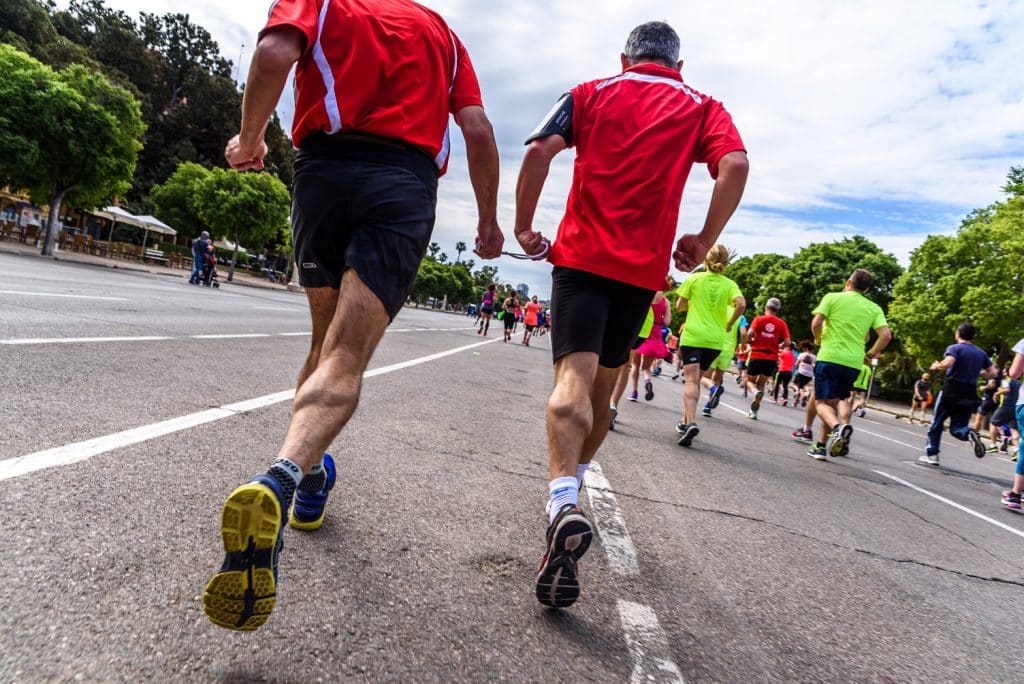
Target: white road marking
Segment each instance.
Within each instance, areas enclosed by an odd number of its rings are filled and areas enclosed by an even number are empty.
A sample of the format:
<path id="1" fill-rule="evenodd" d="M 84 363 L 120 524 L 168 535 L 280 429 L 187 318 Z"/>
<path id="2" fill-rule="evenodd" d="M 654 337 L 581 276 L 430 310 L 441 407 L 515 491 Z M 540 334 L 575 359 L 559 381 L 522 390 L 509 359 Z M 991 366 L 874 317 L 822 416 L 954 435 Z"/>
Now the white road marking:
<path id="1" fill-rule="evenodd" d="M 880 470 L 873 470 L 873 472 L 892 480 L 902 485 L 919 492 L 966 513 L 1014 534 L 1024 539 L 1024 531 L 1018 529 L 984 515 L 967 507 L 927 490 L 907 481 Z"/>
<path id="2" fill-rule="evenodd" d="M 647 606 L 627 601 L 618 600 L 617 605 L 621 623 L 625 632 L 626 640 L 634 666 L 630 680 L 631 684 L 645 684 L 649 682 L 667 682 L 682 684 L 684 680 L 681 671 L 672 659 L 669 645 L 664 632 L 661 628 L 654 610 Z"/>
<path id="3" fill-rule="evenodd" d="M 175 339 L 171 337 L 155 336 L 140 336 L 138 337 L 94 337 L 72 338 L 38 338 L 6 339 L 0 340 L 0 345 L 27 345 L 50 344 L 96 343 L 123 342 L 162 341 Z"/>
<path id="4" fill-rule="evenodd" d="M 311 336 L 311 331 L 307 331 L 305 332 L 293 332 L 277 333 L 277 335 L 282 336 L 290 337 L 291 336 Z"/>
<path id="5" fill-rule="evenodd" d="M 21 295 L 37 297 L 65 298 L 110 301 L 131 301 L 130 299 L 122 298 L 97 296 L 93 296 L 53 293 L 33 292 L 4 290 L 0 290 L 0 294 L 17 295 Z"/>
<path id="6" fill-rule="evenodd" d="M 640 574 L 636 551 L 626 527 L 625 522 L 609 483 L 598 462 L 592 462 L 590 468 L 584 477 L 584 482 L 594 520 L 597 527 L 601 542 L 612 568 L 617 574 L 627 577 L 634 577 Z"/>
<path id="7" fill-rule="evenodd" d="M 272 311 L 287 312 L 308 313 L 308 309 L 301 308 L 297 307 L 264 307 L 254 306 L 252 310 Z"/>
<path id="8" fill-rule="evenodd" d="M 0 481 L 45 469 L 80 462 L 94 456 L 208 423 L 290 400 L 294 397 L 295 390 L 288 390 L 151 424 L 96 438 L 49 449 L 0 461 Z M 408 368 L 495 342 L 496 338 L 367 371 L 363 378 L 368 378 Z"/>
<path id="9" fill-rule="evenodd" d="M 189 336 L 193 339 L 203 339 L 207 340 L 222 339 L 260 338 L 270 337 L 272 335 L 265 333 L 244 333 L 240 334 L 213 334 L 195 335 Z"/>

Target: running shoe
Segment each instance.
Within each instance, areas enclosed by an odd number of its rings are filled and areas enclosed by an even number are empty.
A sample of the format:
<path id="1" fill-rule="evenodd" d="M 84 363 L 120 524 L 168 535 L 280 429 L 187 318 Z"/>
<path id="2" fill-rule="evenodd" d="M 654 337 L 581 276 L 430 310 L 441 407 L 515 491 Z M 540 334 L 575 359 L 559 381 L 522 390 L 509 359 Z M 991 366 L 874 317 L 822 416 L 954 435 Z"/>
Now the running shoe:
<path id="1" fill-rule="evenodd" d="M 851 425 L 846 424 L 838 424 L 829 435 L 825 448 L 828 454 L 833 457 L 837 457 L 843 455 L 843 451 L 847 446 L 848 441 L 852 435 L 853 430 Z"/>
<path id="2" fill-rule="evenodd" d="M 634 391 L 632 391 L 627 399 L 632 402 L 637 402 L 638 400 L 638 392 Z"/>
<path id="3" fill-rule="evenodd" d="M 917 459 L 918 463 L 926 465 L 939 466 L 939 460 L 938 455 L 932 455 L 926 454 L 921 456 Z"/>
<path id="4" fill-rule="evenodd" d="M 806 443 L 810 443 L 813 439 L 813 435 L 811 430 L 806 430 L 799 428 L 791 433 L 791 434 L 795 441 Z"/>
<path id="5" fill-rule="evenodd" d="M 316 492 L 303 491 L 301 483 L 296 492 L 295 499 L 289 522 L 290 526 L 296 529 L 306 531 L 315 531 L 321 527 L 324 519 L 328 497 L 336 482 L 336 468 L 332 456 L 325 452 L 323 460 L 324 471 L 322 485 Z"/>
<path id="6" fill-rule="evenodd" d="M 866 413 L 866 412 L 864 408 L 860 408 L 857 413 L 858 417 L 863 418 L 865 417 Z"/>
<path id="7" fill-rule="evenodd" d="M 748 412 L 747 417 L 752 420 L 758 420 L 758 416 L 756 411 L 752 410 Z"/>
<path id="8" fill-rule="evenodd" d="M 645 383 L 645 400 L 649 402 L 649 401 L 653 400 L 654 396 L 653 383 L 648 379 Z"/>
<path id="9" fill-rule="evenodd" d="M 568 504 L 562 507 L 548 529 L 546 537 L 547 543 L 546 551 L 541 561 L 536 580 L 536 597 L 541 604 L 553 608 L 564 608 L 570 606 L 578 599 L 580 591 L 578 579 L 578 562 L 587 550 L 592 540 L 593 530 L 591 524 L 577 505 Z"/>
<path id="10" fill-rule="evenodd" d="M 661 367 L 658 367 L 651 370 L 651 374 L 656 377 L 660 375 L 662 371 Z"/>
<path id="11" fill-rule="evenodd" d="M 968 440 L 972 443 L 974 455 L 979 459 L 985 457 L 986 449 L 980 437 L 976 431 L 970 430 L 968 434 Z"/>
<path id="12" fill-rule="evenodd" d="M 753 400 L 750 406 L 750 411 L 756 415 L 759 410 L 761 402 L 764 396 L 764 391 L 758 391 L 755 395 Z"/>
<path id="13" fill-rule="evenodd" d="M 671 378 L 673 381 L 677 380 L 680 376 L 679 372 L 671 376 Z"/>
<path id="14" fill-rule="evenodd" d="M 205 613 L 210 621 L 224 628 L 241 631 L 253 631 L 266 622 L 275 604 L 278 574 L 279 555 L 283 545 L 282 536 L 287 506 L 282 488 L 277 480 L 269 474 L 264 474 L 235 489 L 226 500 L 222 512 L 221 533 L 226 555 L 221 569 L 207 584 L 202 599 Z"/>
<path id="15" fill-rule="evenodd" d="M 807 451 L 807 455 L 818 461 L 823 461 L 827 460 L 827 454 L 826 449 L 823 445 L 815 444 Z"/>
<path id="16" fill-rule="evenodd" d="M 689 424 L 679 423 L 675 429 L 680 436 L 677 442 L 678 445 L 686 447 L 691 446 L 693 440 L 700 432 L 699 427 L 694 423 Z"/>
<path id="17" fill-rule="evenodd" d="M 720 403 L 721 398 L 724 393 L 724 386 L 717 386 L 714 390 L 711 395 L 711 408 L 713 409 L 718 407 Z"/>
<path id="18" fill-rule="evenodd" d="M 610 410 L 611 412 L 609 430 L 614 431 L 617 417 L 618 411 L 616 407 L 611 407 Z"/>
<path id="19" fill-rule="evenodd" d="M 985 450 L 987 454 L 992 453 L 996 453 L 1000 451 L 1000 447 L 994 444 L 989 446 Z"/>
<path id="20" fill-rule="evenodd" d="M 1021 499 L 1021 494 L 1013 492 L 1012 490 L 1002 491 L 1002 503 L 1008 508 L 1014 510 L 1022 510 Z"/>
<path id="21" fill-rule="evenodd" d="M 705 417 L 712 417 L 712 409 L 707 405 L 703 406 L 702 415 Z"/>

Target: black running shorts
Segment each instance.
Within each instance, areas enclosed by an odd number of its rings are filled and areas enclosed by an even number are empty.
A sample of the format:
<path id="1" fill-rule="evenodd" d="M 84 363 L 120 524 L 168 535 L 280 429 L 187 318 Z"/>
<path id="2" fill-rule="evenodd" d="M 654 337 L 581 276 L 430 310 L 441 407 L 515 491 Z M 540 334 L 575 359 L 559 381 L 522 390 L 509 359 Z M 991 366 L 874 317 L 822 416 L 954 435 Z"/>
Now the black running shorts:
<path id="1" fill-rule="evenodd" d="M 777 371 L 778 364 L 777 361 L 762 359 L 750 359 L 747 363 L 747 372 L 748 376 L 757 376 L 774 377 Z"/>
<path id="2" fill-rule="evenodd" d="M 681 360 L 681 365 L 685 366 L 688 365 L 699 364 L 701 371 L 707 371 L 722 352 L 717 349 L 680 346 L 679 353 Z"/>
<path id="3" fill-rule="evenodd" d="M 572 268 L 557 266 L 552 270 L 552 318 L 555 322 L 552 332 L 552 352 L 554 362 L 571 353 L 590 352 L 598 354 L 600 366 L 617 369 L 628 360 L 630 350 L 644 323 L 654 295 L 653 291 Z"/>
<path id="4" fill-rule="evenodd" d="M 437 168 L 426 154 L 393 141 L 376 142 L 315 135 L 302 144 L 295 158 L 292 213 L 293 242 L 302 286 L 339 288 L 344 271 L 351 268 L 383 304 L 392 320 L 401 309 L 410 291 L 431 236 L 435 218 L 437 183 Z"/>

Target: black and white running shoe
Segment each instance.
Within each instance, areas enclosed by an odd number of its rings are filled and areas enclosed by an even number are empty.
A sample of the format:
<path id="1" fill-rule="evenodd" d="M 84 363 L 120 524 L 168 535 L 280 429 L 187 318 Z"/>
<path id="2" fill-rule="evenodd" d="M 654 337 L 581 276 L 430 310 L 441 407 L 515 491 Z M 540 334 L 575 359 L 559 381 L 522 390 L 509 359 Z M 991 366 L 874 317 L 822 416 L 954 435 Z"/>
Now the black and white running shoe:
<path id="1" fill-rule="evenodd" d="M 577 505 L 567 504 L 562 507 L 547 531 L 547 549 L 541 561 L 536 580 L 536 597 L 542 605 L 553 608 L 565 608 L 570 606 L 578 599 L 580 592 L 578 577 L 578 562 L 588 549 L 593 537 L 593 529 L 591 524 Z"/>
<path id="2" fill-rule="evenodd" d="M 694 423 L 686 425 L 677 425 L 677 433 L 680 435 L 677 441 L 678 446 L 690 447 L 694 439 L 700 432 L 699 427 Z"/>
<path id="3" fill-rule="evenodd" d="M 986 449 L 980 437 L 976 431 L 970 430 L 968 434 L 968 440 L 972 443 L 974 454 L 979 459 L 984 457 L 986 453 Z"/>

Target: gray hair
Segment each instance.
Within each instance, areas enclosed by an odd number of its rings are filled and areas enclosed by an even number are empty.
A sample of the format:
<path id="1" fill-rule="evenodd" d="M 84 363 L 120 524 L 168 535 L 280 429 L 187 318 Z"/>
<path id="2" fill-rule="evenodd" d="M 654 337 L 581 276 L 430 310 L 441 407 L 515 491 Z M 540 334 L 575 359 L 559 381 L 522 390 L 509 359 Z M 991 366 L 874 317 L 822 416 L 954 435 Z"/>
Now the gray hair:
<path id="1" fill-rule="evenodd" d="M 766 305 L 766 309 L 769 309 L 777 311 L 781 309 L 781 301 L 777 298 L 773 297 L 768 300 Z"/>
<path id="2" fill-rule="evenodd" d="M 627 40 L 624 50 L 624 54 L 630 62 L 653 61 L 662 62 L 666 65 L 673 66 L 679 61 L 680 40 L 676 32 L 666 22 L 647 22 L 634 28 Z"/>

